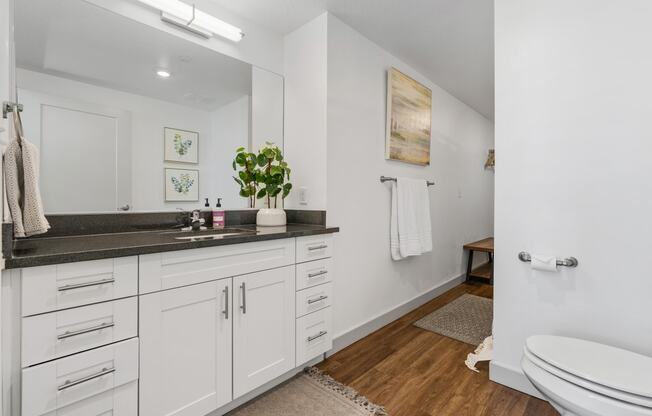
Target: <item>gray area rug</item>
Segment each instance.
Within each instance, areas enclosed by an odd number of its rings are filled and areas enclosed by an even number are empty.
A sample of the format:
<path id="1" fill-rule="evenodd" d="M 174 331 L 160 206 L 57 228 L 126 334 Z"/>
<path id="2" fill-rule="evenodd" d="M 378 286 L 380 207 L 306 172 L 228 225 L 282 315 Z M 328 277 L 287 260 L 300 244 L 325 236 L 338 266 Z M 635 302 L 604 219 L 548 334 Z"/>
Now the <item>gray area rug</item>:
<path id="1" fill-rule="evenodd" d="M 493 307 L 493 300 L 469 294 L 465 294 L 450 303 L 431 313 L 414 323 L 415 326 L 476 346 L 492 333 Z"/>
<path id="2" fill-rule="evenodd" d="M 336 381 L 313 366 L 300 375 L 279 386 L 228 414 L 228 416 L 387 416 L 386 411 L 381 407 L 370 402 L 351 388 Z"/>

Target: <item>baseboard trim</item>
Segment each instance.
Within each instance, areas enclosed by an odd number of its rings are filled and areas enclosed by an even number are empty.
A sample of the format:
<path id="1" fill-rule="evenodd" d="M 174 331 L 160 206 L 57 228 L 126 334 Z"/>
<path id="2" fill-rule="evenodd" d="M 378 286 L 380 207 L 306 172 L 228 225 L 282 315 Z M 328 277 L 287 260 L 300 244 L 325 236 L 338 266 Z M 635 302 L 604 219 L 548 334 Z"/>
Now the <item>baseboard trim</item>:
<path id="1" fill-rule="evenodd" d="M 344 333 L 337 336 L 333 341 L 333 348 L 325 355 L 328 357 L 347 347 L 410 312 L 449 290 L 461 284 L 465 278 L 465 273 L 447 280 L 423 293 L 392 309 L 382 313 L 374 318 Z"/>
<path id="2" fill-rule="evenodd" d="M 535 397 L 545 400 L 543 397 L 534 387 L 520 369 L 495 361 L 490 361 L 490 380 Z"/>

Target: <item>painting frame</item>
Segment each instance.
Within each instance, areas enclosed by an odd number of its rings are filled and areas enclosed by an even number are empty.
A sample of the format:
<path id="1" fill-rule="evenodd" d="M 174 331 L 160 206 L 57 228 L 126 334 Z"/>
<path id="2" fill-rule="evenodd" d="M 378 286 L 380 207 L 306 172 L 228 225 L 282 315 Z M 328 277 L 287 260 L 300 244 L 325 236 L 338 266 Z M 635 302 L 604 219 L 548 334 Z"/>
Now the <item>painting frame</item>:
<path id="1" fill-rule="evenodd" d="M 164 161 L 169 162 L 189 164 L 198 164 L 199 150 L 199 134 L 198 132 L 169 127 L 163 127 L 164 147 Z"/>
<path id="2" fill-rule="evenodd" d="M 395 68 L 391 67 L 387 72 L 387 104 L 385 150 L 385 159 L 397 161 L 422 166 L 430 166 L 430 153 L 432 133 L 432 90 L 414 79 Z"/>
<path id="3" fill-rule="evenodd" d="M 174 168 L 166 167 L 164 169 L 164 196 L 165 202 L 199 202 L 199 169 Z M 193 183 L 189 186 L 192 188 L 192 192 L 188 197 L 183 197 L 184 193 L 175 188 L 172 178 L 176 170 L 180 175 L 186 173 L 191 172 Z"/>

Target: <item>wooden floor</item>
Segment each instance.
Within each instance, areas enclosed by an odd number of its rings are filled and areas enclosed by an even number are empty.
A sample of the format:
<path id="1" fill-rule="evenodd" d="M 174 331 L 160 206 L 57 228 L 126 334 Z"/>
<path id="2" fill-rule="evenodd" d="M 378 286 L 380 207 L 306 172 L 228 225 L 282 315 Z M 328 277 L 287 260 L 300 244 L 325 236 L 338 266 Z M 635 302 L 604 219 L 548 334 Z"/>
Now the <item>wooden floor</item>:
<path id="1" fill-rule="evenodd" d="M 512 416 L 559 416 L 556 412 L 545 402 L 488 380 L 488 364 L 483 362 L 478 365 L 479 374 L 471 371 L 464 364 L 465 356 L 474 350 L 473 346 L 412 326 L 413 322 L 448 303 L 465 293 L 492 298 L 492 286 L 478 283 L 464 283 L 334 355 L 318 366 L 335 379 L 354 388 L 373 402 L 385 406 L 390 416 L 461 416 L 465 415 Z"/>

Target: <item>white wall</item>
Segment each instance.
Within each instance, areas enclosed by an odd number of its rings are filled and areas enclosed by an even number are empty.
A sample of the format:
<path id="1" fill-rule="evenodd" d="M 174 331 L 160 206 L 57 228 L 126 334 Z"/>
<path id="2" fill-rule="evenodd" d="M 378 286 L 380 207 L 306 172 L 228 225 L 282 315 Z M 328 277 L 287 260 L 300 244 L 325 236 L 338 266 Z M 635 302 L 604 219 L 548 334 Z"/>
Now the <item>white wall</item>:
<path id="1" fill-rule="evenodd" d="M 342 227 L 335 245 L 336 266 L 334 319 L 335 337 L 344 334 L 382 314 L 395 308 L 462 274 L 464 270 L 462 244 L 492 235 L 493 213 L 493 173 L 483 168 L 488 149 L 493 147 L 493 124 L 408 66 L 331 15 L 328 19 L 328 54 L 327 195 L 328 223 Z M 386 72 L 392 66 L 408 74 L 433 90 L 431 166 L 419 167 L 385 159 Z M 379 182 L 380 175 L 413 177 L 434 180 L 437 184 L 430 189 L 433 244 L 433 253 L 397 262 L 391 261 L 389 243 L 390 187 Z M 319 138 L 305 135 L 306 140 Z"/>
<path id="2" fill-rule="evenodd" d="M 211 206 L 215 207 L 218 197 L 222 198 L 222 209 L 238 209 L 247 208 L 247 199 L 239 196 L 239 187 L 231 177 L 236 175 L 231 166 L 237 147 L 246 146 L 249 141 L 250 115 L 251 100 L 249 96 L 244 96 L 237 100 L 221 107 L 211 114 L 212 128 L 212 135 L 213 139 L 209 145 L 208 153 L 213 155 L 213 163 L 209 163 L 209 171 L 214 179 L 214 195 L 209 195 Z"/>
<path id="3" fill-rule="evenodd" d="M 328 14 L 324 13 L 285 37 L 285 130 L 284 145 L 285 157 L 291 166 L 293 190 L 285 201 L 285 208 L 319 210 L 326 210 L 326 156 L 327 76 L 327 28 Z M 308 198 L 305 204 L 299 202 L 299 188 L 305 188 Z"/>
<path id="4" fill-rule="evenodd" d="M 266 142 L 272 142 L 282 147 L 283 143 L 284 128 L 283 123 L 284 101 L 284 82 L 283 77 L 256 67 L 252 67 L 252 92 L 251 111 L 252 115 L 251 120 L 251 139 L 250 148 L 252 152 L 256 152 L 265 145 Z"/>
<path id="5" fill-rule="evenodd" d="M 532 334 L 562 334 L 611 344 L 652 356 L 652 323 L 649 298 L 652 288 L 649 267 L 652 201 L 652 123 L 652 47 L 652 3 L 648 0 L 495 0 L 496 85 L 496 221 L 495 225 L 496 259 L 493 379 L 529 392 L 519 364 L 525 339 Z M 549 255 L 578 257 L 579 268 L 555 273 L 534 272 L 516 258 L 521 250 Z"/>
<path id="6" fill-rule="evenodd" d="M 246 36 L 241 41 L 236 43 L 219 37 L 215 37 L 207 40 L 165 23 L 161 21 L 159 12 L 133 0 L 84 0 L 90 3 L 124 16 L 175 35 L 187 40 L 217 51 L 225 55 L 230 56 L 279 74 L 283 74 L 283 40 L 282 36 L 248 20 L 236 15 L 220 6 L 210 0 L 196 0 L 192 2 L 197 8 L 218 18 L 242 29 Z"/>
<path id="7" fill-rule="evenodd" d="M 248 146 L 248 132 L 235 133 L 231 136 L 219 135 L 226 140 L 223 147 L 221 142 L 214 142 L 213 129 L 214 118 L 211 113 L 162 101 L 25 70 L 18 69 L 18 83 L 20 88 L 67 99 L 98 104 L 131 113 L 132 169 L 132 209 L 136 211 L 173 210 L 177 207 L 188 209 L 203 208 L 203 198 L 208 197 L 214 206 L 216 196 L 224 197 L 228 207 L 242 207 L 240 200 L 231 194 L 238 187 L 231 178 L 231 174 L 223 174 L 222 167 L 229 169 L 236 145 L 236 141 L 241 140 L 241 146 Z M 199 165 L 193 165 L 164 162 L 163 147 L 163 127 L 170 127 L 199 132 Z M 164 202 L 164 167 L 196 169 L 200 170 L 199 202 Z M 40 133 L 38 129 L 39 123 L 32 123 L 25 112 L 26 136 L 38 146 Z M 245 125 L 243 129 L 248 130 L 248 120 L 244 118 L 237 120 L 233 117 L 225 127 L 234 130 L 233 123 L 239 122 Z M 248 98 L 246 112 L 239 112 L 240 117 L 248 116 Z"/>

